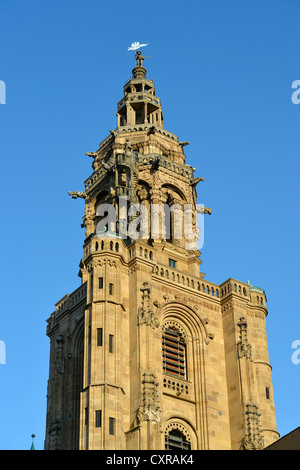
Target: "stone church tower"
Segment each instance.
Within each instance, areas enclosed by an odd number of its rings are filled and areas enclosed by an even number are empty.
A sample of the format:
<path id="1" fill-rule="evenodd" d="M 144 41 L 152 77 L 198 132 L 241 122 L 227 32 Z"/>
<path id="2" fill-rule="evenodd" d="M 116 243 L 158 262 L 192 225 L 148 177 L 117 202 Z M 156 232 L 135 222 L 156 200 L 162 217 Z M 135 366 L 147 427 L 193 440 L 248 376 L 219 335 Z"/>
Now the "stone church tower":
<path id="1" fill-rule="evenodd" d="M 45 449 L 115 450 L 212 449 L 262 449 L 278 438 L 266 333 L 266 296 L 264 290 L 231 278 L 219 285 L 204 279 L 197 242 L 197 217 L 203 217 L 211 210 L 197 205 L 196 185 L 204 179 L 194 176 L 195 169 L 186 163 L 184 147 L 189 142 L 180 142 L 177 136 L 164 129 L 163 111 L 152 80 L 148 79 L 143 64 L 144 58 L 138 50 L 131 78 L 124 84 L 124 95 L 117 107 L 117 128 L 109 133 L 96 152 L 86 154 L 92 158 L 93 173 L 85 182 L 85 190 L 68 193 L 73 197 L 84 199 L 85 209 L 82 226 L 86 230 L 79 274 L 81 281 L 80 287 L 60 300 L 47 322 L 47 334 L 50 339 L 50 352 Z"/>

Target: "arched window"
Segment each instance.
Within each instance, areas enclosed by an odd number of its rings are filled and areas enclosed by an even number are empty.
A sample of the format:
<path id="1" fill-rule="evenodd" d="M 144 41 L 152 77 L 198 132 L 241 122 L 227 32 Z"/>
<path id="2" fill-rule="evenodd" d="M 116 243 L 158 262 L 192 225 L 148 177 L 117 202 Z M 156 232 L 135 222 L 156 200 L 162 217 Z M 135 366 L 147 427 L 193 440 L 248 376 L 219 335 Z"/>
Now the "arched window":
<path id="1" fill-rule="evenodd" d="M 190 450 L 191 448 L 190 442 L 187 441 L 186 437 L 180 430 L 176 429 L 172 429 L 165 437 L 165 449 L 170 450 Z"/>
<path id="2" fill-rule="evenodd" d="M 186 347 L 184 337 L 182 333 L 178 329 L 174 328 L 166 328 L 163 333 L 162 338 L 162 345 L 163 367 L 163 372 L 174 377 L 178 377 L 187 380 L 186 354 Z"/>

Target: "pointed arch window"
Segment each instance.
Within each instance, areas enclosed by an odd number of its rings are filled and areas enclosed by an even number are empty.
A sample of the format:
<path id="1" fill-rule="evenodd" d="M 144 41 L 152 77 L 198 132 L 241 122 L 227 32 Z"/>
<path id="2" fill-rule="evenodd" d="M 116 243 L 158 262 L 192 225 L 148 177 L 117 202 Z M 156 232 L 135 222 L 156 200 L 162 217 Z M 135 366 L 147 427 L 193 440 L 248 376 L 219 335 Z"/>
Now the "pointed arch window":
<path id="1" fill-rule="evenodd" d="M 166 328 L 163 333 L 162 340 L 163 371 L 165 373 L 169 375 L 187 380 L 186 353 L 186 346 L 183 334 L 179 330 L 175 328 Z"/>

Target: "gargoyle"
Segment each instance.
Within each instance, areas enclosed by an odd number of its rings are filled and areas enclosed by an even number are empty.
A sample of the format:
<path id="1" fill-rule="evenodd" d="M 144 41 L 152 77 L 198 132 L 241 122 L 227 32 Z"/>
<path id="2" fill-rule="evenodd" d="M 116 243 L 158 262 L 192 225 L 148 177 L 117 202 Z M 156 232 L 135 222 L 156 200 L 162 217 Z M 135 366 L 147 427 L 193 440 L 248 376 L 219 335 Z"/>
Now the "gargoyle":
<path id="1" fill-rule="evenodd" d="M 86 152 L 86 155 L 90 157 L 96 158 L 97 157 L 97 153 L 95 152 Z"/>
<path id="2" fill-rule="evenodd" d="M 152 162 L 152 170 L 157 170 L 160 164 L 160 160 L 161 159 L 157 158 Z"/>
<path id="3" fill-rule="evenodd" d="M 198 177 L 193 179 L 190 182 L 190 186 L 196 186 L 200 181 L 204 181 L 204 178 Z"/>
<path id="4" fill-rule="evenodd" d="M 69 191 L 68 193 L 71 197 L 75 199 L 80 198 L 81 198 L 85 199 L 86 197 L 86 193 L 84 192 L 78 192 L 80 191 L 73 192 Z"/>
<path id="5" fill-rule="evenodd" d="M 178 145 L 182 147 L 191 144 L 187 141 L 181 141 L 183 142 L 178 142 Z"/>
<path id="6" fill-rule="evenodd" d="M 211 215 L 212 213 L 212 209 L 210 208 L 208 208 L 197 205 L 197 213 L 203 214 L 207 214 Z"/>
<path id="7" fill-rule="evenodd" d="M 154 125 L 150 127 L 148 132 L 148 136 L 150 134 L 154 134 L 156 130 L 156 128 Z"/>

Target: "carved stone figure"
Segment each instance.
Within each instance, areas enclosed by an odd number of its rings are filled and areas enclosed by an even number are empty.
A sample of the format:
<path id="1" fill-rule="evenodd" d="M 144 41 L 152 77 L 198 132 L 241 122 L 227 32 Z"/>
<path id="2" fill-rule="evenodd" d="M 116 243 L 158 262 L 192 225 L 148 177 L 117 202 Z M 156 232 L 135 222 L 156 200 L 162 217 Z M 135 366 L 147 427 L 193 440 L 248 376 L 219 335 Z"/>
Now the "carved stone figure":
<path id="1" fill-rule="evenodd" d="M 159 322 L 157 318 L 156 318 L 152 308 L 151 295 L 151 286 L 146 282 L 145 282 L 140 290 L 142 291 L 142 305 L 138 310 L 138 323 L 141 324 L 145 324 L 149 326 L 154 329 L 158 327 L 159 326 Z"/>

